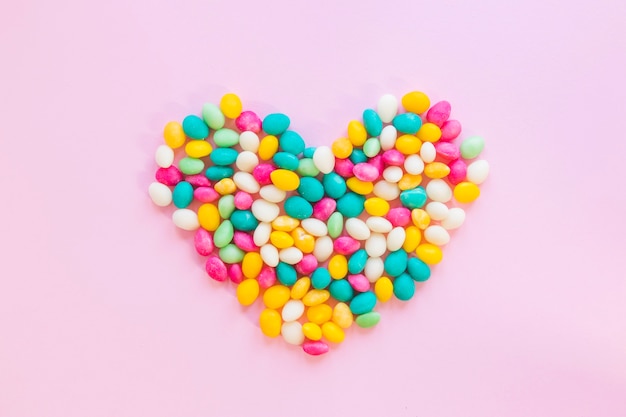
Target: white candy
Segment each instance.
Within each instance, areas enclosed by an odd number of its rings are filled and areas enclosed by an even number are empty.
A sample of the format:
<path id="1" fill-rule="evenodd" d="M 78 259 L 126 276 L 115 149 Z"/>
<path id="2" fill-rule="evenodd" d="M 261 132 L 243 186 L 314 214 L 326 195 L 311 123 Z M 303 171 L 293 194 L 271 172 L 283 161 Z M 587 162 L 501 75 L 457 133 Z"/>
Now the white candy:
<path id="1" fill-rule="evenodd" d="M 196 212 L 192 210 L 188 209 L 179 209 L 174 211 L 172 215 L 172 219 L 175 225 L 180 228 L 184 230 L 190 231 L 198 229 L 200 225 L 198 219 Z"/>
<path id="2" fill-rule="evenodd" d="M 295 247 L 291 247 L 280 250 L 279 255 L 279 259 L 283 262 L 290 265 L 294 265 L 301 261 L 303 257 L 303 253 L 299 249 Z"/>
<path id="3" fill-rule="evenodd" d="M 282 317 L 283 321 L 288 322 L 297 320 L 303 315 L 305 308 L 304 303 L 300 300 L 295 300 L 291 299 L 285 304 L 282 309 Z"/>
<path id="4" fill-rule="evenodd" d="M 261 197 L 265 200 L 269 202 L 275 203 L 279 203 L 283 201 L 286 197 L 286 192 L 282 190 L 271 184 L 272 185 L 267 185 L 260 188 L 259 193 Z"/>
<path id="5" fill-rule="evenodd" d="M 486 179 L 489 173 L 489 163 L 485 160 L 477 160 L 468 165 L 467 170 L 467 180 L 477 185 L 483 183 Z"/>
<path id="6" fill-rule="evenodd" d="M 395 166 L 390 166 L 386 168 L 385 168 L 383 172 L 383 178 L 387 181 L 391 183 L 398 183 L 404 174 L 402 168 Z"/>
<path id="7" fill-rule="evenodd" d="M 249 151 L 255 153 L 257 152 L 259 147 L 260 141 L 257 134 L 251 131 L 245 131 L 240 134 L 239 143 L 243 151 Z"/>
<path id="8" fill-rule="evenodd" d="M 304 334 L 302 330 L 302 325 L 296 321 L 282 323 L 281 329 L 281 333 L 284 340 L 288 343 L 294 345 L 300 345 L 304 342 L 305 338 Z"/>
<path id="9" fill-rule="evenodd" d="M 461 226 L 464 222 L 465 218 L 465 211 L 461 208 L 451 208 L 448 213 L 448 216 L 439 224 L 444 228 L 448 230 L 452 230 L 457 228 Z"/>
<path id="10" fill-rule="evenodd" d="M 326 174 L 330 173 L 334 169 L 335 163 L 335 158 L 333 153 L 330 147 L 326 146 L 321 146 L 315 149 L 313 156 L 313 162 L 316 167 L 321 173 Z"/>
<path id="11" fill-rule="evenodd" d="M 393 125 L 389 125 L 384 127 L 381 133 L 380 138 L 381 148 L 383 151 L 393 149 L 395 145 L 397 138 L 397 129 Z"/>
<path id="12" fill-rule="evenodd" d="M 149 187 L 148 192 L 151 199 L 155 205 L 162 207 L 168 206 L 172 201 L 172 193 L 171 189 L 167 186 L 161 183 L 157 182 L 152 182 Z"/>
<path id="13" fill-rule="evenodd" d="M 414 175 L 418 175 L 422 173 L 424 169 L 424 162 L 420 156 L 413 154 L 415 155 L 410 155 L 405 159 L 404 166 L 405 170 L 410 174 Z"/>
<path id="14" fill-rule="evenodd" d="M 400 249 L 403 245 L 406 238 L 406 233 L 404 227 L 395 227 L 387 236 L 387 249 L 392 252 Z"/>
<path id="15" fill-rule="evenodd" d="M 160 145 L 157 149 L 155 155 L 155 160 L 158 166 L 162 168 L 168 168 L 173 164 L 174 160 L 174 150 L 166 145 Z"/>
<path id="16" fill-rule="evenodd" d="M 253 203 L 251 207 L 252 214 L 260 221 L 269 223 L 276 219 L 280 213 L 280 208 L 277 204 L 260 199 L 256 199 Z"/>
<path id="17" fill-rule="evenodd" d="M 276 247 L 271 244 L 266 244 L 260 247 L 260 254 L 265 264 L 271 267 L 276 267 L 280 261 L 278 250 Z"/>
<path id="18" fill-rule="evenodd" d="M 238 156 L 236 161 L 236 165 L 239 170 L 246 172 L 251 173 L 255 167 L 259 164 L 259 160 L 256 154 L 250 151 L 242 151 Z"/>
<path id="19" fill-rule="evenodd" d="M 385 94 L 379 99 L 377 108 L 377 112 L 383 123 L 391 123 L 393 119 L 396 115 L 398 110 L 398 100 L 394 95 L 390 94 Z"/>
<path id="20" fill-rule="evenodd" d="M 393 183 L 386 181 L 382 180 L 377 182 L 374 187 L 373 192 L 376 196 L 386 200 L 393 200 L 399 197 L 401 191 L 397 185 Z"/>
<path id="21" fill-rule="evenodd" d="M 449 186 L 444 180 L 440 179 L 433 179 L 426 185 L 426 191 L 427 195 L 431 200 L 444 203 L 448 202 L 452 197 L 452 191 Z"/>
<path id="22" fill-rule="evenodd" d="M 324 236 L 328 234 L 327 225 L 322 221 L 318 219 L 312 218 L 308 218 L 301 221 L 301 225 L 303 229 L 311 235 L 317 237 Z"/>
<path id="23" fill-rule="evenodd" d="M 434 161 L 436 157 L 436 150 L 434 146 L 431 142 L 424 142 L 421 147 L 420 152 L 421 159 L 426 163 L 430 163 Z"/>
<path id="24" fill-rule="evenodd" d="M 424 232 L 424 238 L 429 242 L 435 245 L 441 246 L 447 244 L 450 240 L 450 236 L 446 229 L 441 226 L 437 225 L 433 225 L 426 228 Z"/>
<path id="25" fill-rule="evenodd" d="M 366 241 L 365 245 L 365 249 L 367 253 L 370 257 L 379 257 L 386 253 L 387 247 L 386 239 L 384 235 L 380 233 L 372 233 L 370 237 Z"/>
<path id="26" fill-rule="evenodd" d="M 448 206 L 440 202 L 432 201 L 426 205 L 425 210 L 428 214 L 432 220 L 440 221 L 444 219 L 448 216 L 449 209 Z"/>
<path id="27" fill-rule="evenodd" d="M 261 222 L 256 228 L 253 234 L 253 238 L 254 244 L 258 247 L 265 245 L 269 241 L 271 232 L 272 232 L 272 228 L 271 223 Z"/>
<path id="28" fill-rule="evenodd" d="M 364 270 L 364 274 L 370 282 L 374 283 L 383 275 L 384 271 L 384 263 L 382 259 L 378 257 L 370 257 L 366 262 Z"/>
<path id="29" fill-rule="evenodd" d="M 317 239 L 315 243 L 313 254 L 318 262 L 322 263 L 326 261 L 330 257 L 334 250 L 333 241 L 329 236 L 322 236 Z"/>
<path id="30" fill-rule="evenodd" d="M 253 175 L 248 172 L 244 172 L 240 171 L 235 173 L 233 177 L 233 180 L 238 189 L 250 194 L 254 194 L 259 192 L 260 186 L 256 180 Z"/>
<path id="31" fill-rule="evenodd" d="M 371 234 L 370 230 L 366 223 L 361 220 L 357 218 L 350 218 L 346 220 L 345 227 L 346 232 L 353 238 L 357 240 L 365 240 L 369 238 Z"/>
<path id="32" fill-rule="evenodd" d="M 366 224 L 372 232 L 381 233 L 387 233 L 391 231 L 393 227 L 390 221 L 383 217 L 373 216 L 366 219 Z"/>

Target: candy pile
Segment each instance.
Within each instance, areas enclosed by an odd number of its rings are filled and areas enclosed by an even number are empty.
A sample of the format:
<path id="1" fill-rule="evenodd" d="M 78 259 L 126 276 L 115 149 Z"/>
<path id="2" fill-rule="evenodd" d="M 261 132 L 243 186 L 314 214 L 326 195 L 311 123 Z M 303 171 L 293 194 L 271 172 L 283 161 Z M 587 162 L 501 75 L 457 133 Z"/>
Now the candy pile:
<path id="1" fill-rule="evenodd" d="M 261 332 L 270 337 L 282 336 L 287 343 L 301 345 L 304 351 L 315 356 L 329 351 L 329 343 L 342 343 L 346 330 L 354 323 L 365 328 L 374 326 L 381 320 L 375 304 L 395 298 L 404 301 L 411 299 L 417 284 L 430 278 L 430 266 L 442 261 L 441 247 L 450 241 L 449 230 L 460 227 L 466 218 L 462 206 L 479 197 L 479 186 L 486 178 L 490 167 L 485 160 L 476 160 L 485 145 L 481 137 L 468 137 L 458 145 L 453 142 L 461 133 L 460 122 L 450 119 L 451 105 L 445 100 L 432 105 L 424 92 L 409 92 L 400 101 L 390 93 L 380 98 L 376 109 L 364 110 L 362 120 L 349 122 L 346 137 L 335 140 L 332 146 L 306 147 L 301 135 L 290 129 L 290 118 L 277 112 L 262 119 L 253 111 L 243 111 L 239 97 L 230 93 L 222 97 L 219 105 L 204 104 L 201 117 L 189 114 L 181 123 L 169 122 L 164 129 L 165 144 L 158 147 L 156 181 L 149 186 L 149 195 L 157 206 L 174 204 L 173 223 L 184 230 L 195 231 L 194 245 L 199 254 L 207 257 L 206 270 L 211 279 L 237 283 L 237 300 L 246 307 L 261 297 L 265 307 L 259 318 Z"/>

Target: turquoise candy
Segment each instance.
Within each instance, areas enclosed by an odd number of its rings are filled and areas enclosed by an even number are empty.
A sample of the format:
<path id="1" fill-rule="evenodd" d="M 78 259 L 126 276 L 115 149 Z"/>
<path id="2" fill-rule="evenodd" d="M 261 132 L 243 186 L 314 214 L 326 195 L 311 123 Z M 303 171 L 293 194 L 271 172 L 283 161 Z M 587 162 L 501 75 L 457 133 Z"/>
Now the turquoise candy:
<path id="1" fill-rule="evenodd" d="M 294 154 L 286 152 L 277 152 L 273 158 L 273 162 L 280 168 L 289 170 L 294 171 L 298 169 L 299 165 L 299 159 Z"/>
<path id="2" fill-rule="evenodd" d="M 355 320 L 358 326 L 362 328 L 369 328 L 373 327 L 379 323 L 381 317 L 380 313 L 373 311 L 358 316 Z"/>
<path id="3" fill-rule="evenodd" d="M 231 215 L 230 220 L 233 224 L 235 229 L 242 231 L 253 231 L 257 227 L 259 222 L 253 215 L 251 211 L 247 210 L 235 210 Z"/>
<path id="4" fill-rule="evenodd" d="M 291 196 L 285 200 L 284 207 L 285 211 L 287 215 L 293 218 L 302 220 L 310 217 L 313 213 L 313 207 L 308 201 L 303 198 L 299 196 Z"/>
<path id="5" fill-rule="evenodd" d="M 347 279 L 339 279 L 337 280 L 333 280 L 329 287 L 329 290 L 332 297 L 341 302 L 347 302 L 351 300 L 354 295 L 354 291 Z"/>
<path id="6" fill-rule="evenodd" d="M 340 198 L 345 194 L 347 190 L 347 186 L 344 178 L 334 172 L 332 172 L 323 176 L 323 184 L 326 195 L 331 198 L 336 199 Z"/>
<path id="7" fill-rule="evenodd" d="M 368 258 L 368 255 L 365 249 L 361 249 L 352 254 L 348 262 L 348 270 L 350 274 L 357 274 L 361 273 L 364 269 Z"/>
<path id="8" fill-rule="evenodd" d="M 234 169 L 229 167 L 215 166 L 211 166 L 206 170 L 205 175 L 209 180 L 214 181 L 218 181 L 222 179 L 232 177 L 234 173 Z"/>
<path id="9" fill-rule="evenodd" d="M 363 113 L 363 123 L 366 130 L 370 136 L 378 136 L 381 134 L 383 127 L 383 123 L 376 111 L 370 109 L 366 109 Z"/>
<path id="10" fill-rule="evenodd" d="M 222 166 L 226 166 L 232 164 L 236 161 L 238 154 L 239 154 L 237 150 L 229 148 L 215 148 L 209 156 L 212 162 L 216 165 Z"/>
<path id="11" fill-rule="evenodd" d="M 314 152 L 315 154 L 316 147 L 308 147 L 304 149 L 303 153 L 303 157 L 306 158 L 313 158 Z"/>
<path id="12" fill-rule="evenodd" d="M 305 148 L 305 143 L 301 136 L 297 133 L 291 130 L 287 130 L 280 136 L 279 140 L 279 144 L 280 148 L 284 151 L 292 154 L 297 155 L 303 152 Z"/>
<path id="13" fill-rule="evenodd" d="M 324 188 L 321 182 L 315 178 L 311 177 L 305 177 L 300 179 L 300 184 L 297 190 L 301 197 L 310 202 L 316 202 L 320 200 L 324 197 Z"/>
<path id="14" fill-rule="evenodd" d="M 215 247 L 222 248 L 231 243 L 234 235 L 234 229 L 233 224 L 228 220 L 224 220 L 215 231 L 213 236 Z"/>
<path id="15" fill-rule="evenodd" d="M 263 119 L 262 124 L 262 128 L 267 134 L 272 135 L 279 135 L 286 131 L 290 125 L 290 121 L 289 117 L 284 114 L 280 113 L 274 113 L 268 115 Z"/>
<path id="16" fill-rule="evenodd" d="M 219 250 L 219 255 L 220 259 L 225 263 L 229 264 L 233 264 L 237 263 L 242 262 L 245 252 L 233 244 L 229 244 Z"/>
<path id="17" fill-rule="evenodd" d="M 355 193 L 350 192 L 341 197 L 337 202 L 337 210 L 345 217 L 358 217 L 364 210 L 365 195 L 364 197 Z"/>
<path id="18" fill-rule="evenodd" d="M 234 195 L 224 195 L 219 199 L 218 206 L 218 211 L 220 215 L 223 219 L 228 219 L 232 214 L 236 208 L 234 201 Z"/>
<path id="19" fill-rule="evenodd" d="M 353 314 L 363 314 L 368 313 L 373 310 L 376 304 L 377 299 L 374 293 L 370 291 L 366 291 L 355 296 L 350 303 L 350 308 Z"/>
<path id="20" fill-rule="evenodd" d="M 468 159 L 473 159 L 479 156 L 484 148 L 484 139 L 478 136 L 474 136 L 466 139 L 461 143 L 460 148 L 460 152 L 463 158 Z"/>
<path id="21" fill-rule="evenodd" d="M 391 277 L 396 277 L 400 275 L 406 271 L 407 267 L 408 260 L 408 256 L 407 252 L 402 249 L 395 251 L 388 254 L 384 262 L 384 268 L 387 274 Z"/>
<path id="22" fill-rule="evenodd" d="M 204 169 L 205 165 L 203 160 L 195 158 L 189 157 L 183 157 L 179 162 L 179 167 L 180 171 L 186 175 L 194 175 L 200 173 Z"/>
<path id="23" fill-rule="evenodd" d="M 408 260 L 408 274 L 416 281 L 420 282 L 428 280 L 431 274 L 430 267 L 425 263 L 417 258 L 413 257 Z"/>
<path id="24" fill-rule="evenodd" d="M 415 134 L 421 128 L 422 122 L 421 118 L 417 115 L 411 112 L 407 112 L 395 116 L 392 122 L 393 126 L 400 132 L 408 134 Z"/>
<path id="25" fill-rule="evenodd" d="M 324 268 L 317 268 L 310 276 L 311 280 L 311 284 L 313 288 L 318 289 L 324 289 L 330 285 L 332 279 L 328 270 Z"/>
<path id="26" fill-rule="evenodd" d="M 175 187 L 172 194 L 172 198 L 174 205 L 178 208 L 186 208 L 192 202 L 194 197 L 193 192 L 194 192 L 193 187 L 190 183 L 185 181 L 180 181 Z"/>
<path id="27" fill-rule="evenodd" d="M 223 128 L 218 130 L 214 134 L 213 139 L 217 147 L 231 147 L 237 145 L 239 142 L 239 133 L 231 129 Z"/>
<path id="28" fill-rule="evenodd" d="M 421 186 L 419 186 L 413 189 L 400 192 L 400 200 L 403 206 L 409 209 L 421 208 L 425 205 L 427 198 L 426 190 Z"/>
<path id="29" fill-rule="evenodd" d="M 283 285 L 290 286 L 294 285 L 297 279 L 297 273 L 294 267 L 288 264 L 281 262 L 280 261 L 276 267 L 276 273 L 278 281 Z"/>
<path id="30" fill-rule="evenodd" d="M 190 115 L 185 117 L 182 123 L 183 131 L 189 138 L 194 139 L 202 139 L 206 138 L 209 134 L 209 128 L 205 122 L 199 117 L 195 115 Z"/>
<path id="31" fill-rule="evenodd" d="M 343 230 L 344 221 L 342 213 L 335 212 L 328 218 L 327 223 L 328 233 L 330 237 L 334 239 L 340 236 Z"/>
<path id="32" fill-rule="evenodd" d="M 399 300 L 406 301 L 412 298 L 415 292 L 415 282 L 408 274 L 404 273 L 394 279 L 393 286 L 393 293 Z"/>
<path id="33" fill-rule="evenodd" d="M 362 150 L 358 149 L 354 149 L 351 154 L 349 158 L 355 165 L 359 163 L 363 163 L 368 161 L 368 157 L 367 156 Z"/>

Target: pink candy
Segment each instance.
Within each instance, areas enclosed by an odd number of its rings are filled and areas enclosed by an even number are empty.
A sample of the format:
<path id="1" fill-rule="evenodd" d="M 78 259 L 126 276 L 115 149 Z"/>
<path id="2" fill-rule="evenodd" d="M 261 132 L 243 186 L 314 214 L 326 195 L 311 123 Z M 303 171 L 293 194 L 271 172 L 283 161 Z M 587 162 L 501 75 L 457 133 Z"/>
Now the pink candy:
<path id="1" fill-rule="evenodd" d="M 338 253 L 344 255 L 349 255 L 357 251 L 360 247 L 360 243 L 356 240 L 351 237 L 347 236 L 343 236 L 338 238 L 334 241 L 334 250 Z"/>
<path id="2" fill-rule="evenodd" d="M 197 187 L 207 187 L 211 185 L 210 182 L 206 176 L 202 174 L 198 174 L 194 175 L 191 175 L 185 176 L 185 181 L 189 182 L 192 186 Z"/>
<path id="3" fill-rule="evenodd" d="M 322 341 L 316 341 L 306 340 L 302 345 L 303 350 L 308 354 L 316 356 L 329 352 L 329 345 Z"/>
<path id="4" fill-rule="evenodd" d="M 369 291 L 371 285 L 368 279 L 362 274 L 357 274 L 355 275 L 348 275 L 348 281 L 354 290 L 361 292 Z"/>
<path id="5" fill-rule="evenodd" d="M 357 163 L 353 168 L 353 173 L 355 177 L 362 181 L 370 182 L 374 181 L 379 177 L 380 173 L 378 169 L 375 166 L 368 163 Z"/>
<path id="6" fill-rule="evenodd" d="M 267 289 L 276 283 L 276 276 L 275 269 L 265 265 L 261 270 L 257 279 L 261 288 Z"/>
<path id="7" fill-rule="evenodd" d="M 445 141 L 449 141 L 453 140 L 458 137 L 461 132 L 462 127 L 460 122 L 456 120 L 447 120 L 441 127 L 441 139 L 439 140 Z"/>
<path id="8" fill-rule="evenodd" d="M 313 217 L 323 221 L 326 221 L 335 210 L 336 208 L 336 202 L 333 198 L 325 197 L 313 205 Z"/>
<path id="9" fill-rule="evenodd" d="M 382 156 L 382 159 L 385 164 L 392 166 L 403 166 L 405 160 L 405 156 L 399 151 L 395 149 L 391 149 L 384 152 Z"/>
<path id="10" fill-rule="evenodd" d="M 194 190 L 194 198 L 203 203 L 209 203 L 216 200 L 221 196 L 211 187 L 199 187 Z"/>
<path id="11" fill-rule="evenodd" d="M 449 160 L 457 160 L 460 156 L 460 151 L 457 145 L 453 143 L 449 142 L 436 142 L 434 145 L 438 156 L 444 159 Z"/>
<path id="12" fill-rule="evenodd" d="M 236 127 L 241 131 L 251 131 L 255 133 L 260 133 L 262 126 L 262 122 L 260 118 L 254 112 L 250 111 L 243 111 L 235 120 Z"/>
<path id="13" fill-rule="evenodd" d="M 226 265 L 224 263 L 219 257 L 215 256 L 210 256 L 207 260 L 205 269 L 208 275 L 213 279 L 217 281 L 222 282 L 228 278 Z"/>
<path id="14" fill-rule="evenodd" d="M 173 165 L 167 168 L 160 168 L 156 171 L 155 176 L 156 180 L 164 185 L 173 186 L 177 184 L 183 180 L 183 175 L 181 171 Z"/>
<path id="15" fill-rule="evenodd" d="M 228 274 L 230 278 L 230 279 L 233 283 L 237 284 L 242 282 L 244 277 L 243 274 L 241 265 L 238 263 L 236 263 L 229 266 L 228 270 Z"/>
<path id="16" fill-rule="evenodd" d="M 335 169 L 336 173 L 345 178 L 353 177 L 353 172 L 354 164 L 348 159 L 342 159 L 336 158 L 335 165 Z"/>
<path id="17" fill-rule="evenodd" d="M 234 199 L 234 203 L 236 208 L 240 210 L 247 210 L 251 207 L 253 203 L 253 199 L 251 195 L 245 192 L 241 191 L 240 191 L 235 194 Z"/>
<path id="18" fill-rule="evenodd" d="M 199 228 L 196 232 L 194 238 L 194 245 L 196 250 L 199 254 L 203 256 L 207 256 L 211 254 L 214 249 L 214 245 L 212 236 L 210 232 L 203 228 Z"/>
<path id="19" fill-rule="evenodd" d="M 275 169 L 273 165 L 264 163 L 258 165 L 254 168 L 252 173 L 257 182 L 261 185 L 268 185 L 272 183 L 270 175 Z"/>
<path id="20" fill-rule="evenodd" d="M 234 234 L 233 240 L 236 246 L 246 252 L 250 252 L 258 250 L 258 247 L 254 243 L 253 236 L 245 232 L 239 231 L 235 231 Z"/>
<path id="21" fill-rule="evenodd" d="M 390 209 L 386 216 L 385 216 L 394 227 L 399 227 L 397 226 L 403 227 L 409 224 L 411 220 L 411 213 L 409 209 L 404 207 L 398 207 L 396 208 Z"/>
<path id="22" fill-rule="evenodd" d="M 448 180 L 454 185 L 455 185 L 461 182 L 466 178 L 467 170 L 467 166 L 465 162 L 461 159 L 457 159 L 449 164 L 450 172 L 448 175 Z"/>
<path id="23" fill-rule="evenodd" d="M 302 260 L 296 265 L 296 271 L 303 275 L 308 275 L 312 273 L 318 266 L 318 262 L 314 255 L 308 254 L 303 256 Z"/>
<path id="24" fill-rule="evenodd" d="M 382 155 L 376 155 L 376 156 L 372 158 L 369 160 L 369 164 L 373 166 L 378 170 L 379 176 L 383 174 L 382 173 L 385 167 L 384 168 L 384 163 L 382 157 Z"/>
<path id="25" fill-rule="evenodd" d="M 447 121 L 450 115 L 451 111 L 451 106 L 449 102 L 445 101 L 440 101 L 432 106 L 428 111 L 426 115 L 426 118 L 428 122 L 435 124 L 440 127 Z"/>

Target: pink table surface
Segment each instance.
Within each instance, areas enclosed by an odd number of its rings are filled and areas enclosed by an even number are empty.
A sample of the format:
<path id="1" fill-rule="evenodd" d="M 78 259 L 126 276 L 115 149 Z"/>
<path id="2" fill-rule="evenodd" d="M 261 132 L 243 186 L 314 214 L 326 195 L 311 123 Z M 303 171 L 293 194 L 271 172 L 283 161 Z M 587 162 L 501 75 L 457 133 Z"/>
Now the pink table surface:
<path id="1" fill-rule="evenodd" d="M 0 243 L 0 417 L 223 416 L 563 416 L 620 417 L 626 415 L 626 198 L 624 182 L 626 69 L 626 2 L 615 0 L 592 2 L 539 1 L 343 1 L 128 1 L 28 0 L 5 3 L 0 17 Z M 321 359 L 308 357 L 283 342 L 262 337 L 257 325 L 257 306 L 245 312 L 234 299 L 234 285 L 212 282 L 204 273 L 202 259 L 194 253 L 189 234 L 175 229 L 167 211 L 154 207 L 145 192 L 156 168 L 152 158 L 165 122 L 199 111 L 201 105 L 233 90 L 261 114 L 284 110 L 311 145 L 324 144 L 344 134 L 346 123 L 388 91 L 399 95 L 415 89 L 426 91 L 434 100 L 449 99 L 466 132 L 485 136 L 492 173 L 465 224 L 445 250 L 445 259 L 410 303 L 393 302 L 380 308 L 383 319 L 375 330 L 350 329 L 346 342 Z"/>

